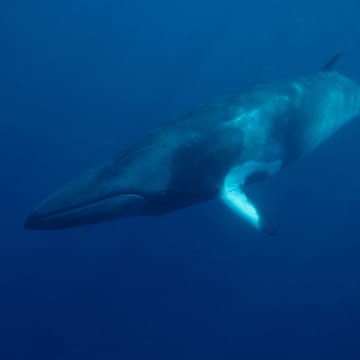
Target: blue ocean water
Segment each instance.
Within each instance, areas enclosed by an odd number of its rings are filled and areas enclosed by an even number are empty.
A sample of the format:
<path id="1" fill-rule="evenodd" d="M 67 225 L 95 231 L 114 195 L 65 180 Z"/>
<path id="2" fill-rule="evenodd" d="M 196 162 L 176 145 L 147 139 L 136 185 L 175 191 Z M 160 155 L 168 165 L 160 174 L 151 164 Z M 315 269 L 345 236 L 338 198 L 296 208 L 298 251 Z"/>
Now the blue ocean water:
<path id="1" fill-rule="evenodd" d="M 106 159 L 156 126 L 220 95 L 290 76 L 317 71 L 329 57 L 341 50 L 346 50 L 337 69 L 360 81 L 360 6 L 356 0 L 330 1 L 310 0 L 196 1 L 140 1 L 80 0 L 44 1 L 4 0 L 0 6 L 1 177 L 0 258 L 0 360 L 121 359 L 360 359 L 360 253 L 358 217 L 360 196 L 359 145 L 360 131 L 359 119 L 355 120 L 319 149 L 274 177 L 249 189 L 252 195 L 271 217 L 279 229 L 278 237 L 267 237 L 255 231 L 217 200 L 158 218 L 138 218 L 63 231 L 31 232 L 22 228 L 25 218 L 34 205 L 48 193 L 96 163 Z"/>

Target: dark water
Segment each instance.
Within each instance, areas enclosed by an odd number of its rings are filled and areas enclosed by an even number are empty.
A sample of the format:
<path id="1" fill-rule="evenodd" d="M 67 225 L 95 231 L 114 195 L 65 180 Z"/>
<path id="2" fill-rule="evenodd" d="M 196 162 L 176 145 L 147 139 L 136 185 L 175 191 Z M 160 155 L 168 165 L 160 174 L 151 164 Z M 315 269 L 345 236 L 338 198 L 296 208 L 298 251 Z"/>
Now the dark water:
<path id="1" fill-rule="evenodd" d="M 111 1 L 77 0 L 47 1 L 4 0 L 0 6 L 1 175 L 0 180 L 0 360 L 126 359 L 360 359 L 360 241 L 359 219 L 360 187 L 360 126 L 357 119 L 319 149 L 270 180 L 251 188 L 251 192 L 277 225 L 281 233 L 272 239 L 256 232 L 217 201 L 158 218 L 129 220 L 58 232 L 30 232 L 23 229 L 23 222 L 30 209 L 44 196 L 68 179 L 113 154 L 157 125 L 220 95 L 258 83 L 273 81 L 287 76 L 317 71 L 330 56 L 343 49 L 346 54 L 339 64 L 339 70 L 360 81 L 360 6 L 356 0 L 330 1 L 261 0 L 245 1 Z"/>

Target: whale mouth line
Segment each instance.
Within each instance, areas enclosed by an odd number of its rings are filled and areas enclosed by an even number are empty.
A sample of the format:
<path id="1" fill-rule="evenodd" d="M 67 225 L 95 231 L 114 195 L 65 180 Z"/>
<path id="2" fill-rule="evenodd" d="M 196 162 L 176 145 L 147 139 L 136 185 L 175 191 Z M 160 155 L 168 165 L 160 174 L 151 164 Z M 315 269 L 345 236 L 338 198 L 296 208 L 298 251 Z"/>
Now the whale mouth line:
<path id="1" fill-rule="evenodd" d="M 102 197 L 96 200 L 89 201 L 85 202 L 80 205 L 76 205 L 48 212 L 45 214 L 38 215 L 34 214 L 34 215 L 30 214 L 28 218 L 27 222 L 32 221 L 46 220 L 47 219 L 58 216 L 59 215 L 63 215 L 68 214 L 74 211 L 87 208 L 100 203 L 105 202 L 108 200 L 112 199 L 126 195 L 140 198 L 145 199 L 145 196 L 141 194 L 137 193 L 118 193 L 120 194 L 116 194 Z"/>

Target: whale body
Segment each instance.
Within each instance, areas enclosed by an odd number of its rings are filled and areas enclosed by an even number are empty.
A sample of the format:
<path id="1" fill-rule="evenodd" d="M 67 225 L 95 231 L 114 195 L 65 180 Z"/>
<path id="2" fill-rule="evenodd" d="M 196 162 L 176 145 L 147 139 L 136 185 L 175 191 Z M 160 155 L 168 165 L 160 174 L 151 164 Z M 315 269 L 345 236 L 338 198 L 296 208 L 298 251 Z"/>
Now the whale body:
<path id="1" fill-rule="evenodd" d="M 39 204 L 26 219 L 25 227 L 32 229 L 57 229 L 100 222 L 130 216 L 160 215 L 218 197 L 256 228 L 272 235 L 277 231 L 246 194 L 246 185 L 263 179 L 276 173 L 285 166 L 316 148 L 339 130 L 346 123 L 360 114 L 360 85 L 333 69 L 340 53 L 329 60 L 322 70 L 316 73 L 284 80 L 277 83 L 256 86 L 248 91 L 224 96 L 207 105 L 200 107 L 176 120 L 165 124 L 136 143 L 132 144 L 111 160 L 93 168 L 56 191 Z"/>

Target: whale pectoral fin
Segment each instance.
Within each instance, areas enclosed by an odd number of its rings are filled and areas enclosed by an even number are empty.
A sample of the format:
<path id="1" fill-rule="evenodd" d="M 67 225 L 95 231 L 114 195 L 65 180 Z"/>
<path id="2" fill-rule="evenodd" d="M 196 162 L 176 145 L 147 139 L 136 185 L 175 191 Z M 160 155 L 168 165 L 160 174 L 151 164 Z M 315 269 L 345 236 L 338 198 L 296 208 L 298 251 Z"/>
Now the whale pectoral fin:
<path id="1" fill-rule="evenodd" d="M 225 177 L 221 196 L 223 201 L 232 209 L 259 230 L 270 235 L 275 235 L 277 232 L 275 228 L 267 218 L 261 213 L 252 200 L 248 197 L 244 191 L 244 185 L 254 180 L 259 178 L 259 174 L 273 175 L 275 173 L 281 168 L 281 161 L 276 161 L 269 163 L 262 163 L 250 161 L 233 168 Z"/>
<path id="2" fill-rule="evenodd" d="M 246 220 L 251 224 L 257 229 L 267 234 L 271 235 L 275 235 L 277 232 L 274 226 L 269 222 L 267 218 L 260 213 L 253 201 L 250 200 L 243 190 L 237 184 L 230 187 L 224 187 L 222 194 L 222 198 L 225 203 L 232 209 Z"/>

